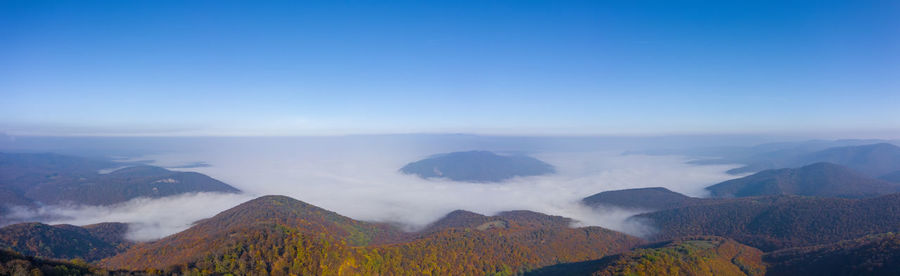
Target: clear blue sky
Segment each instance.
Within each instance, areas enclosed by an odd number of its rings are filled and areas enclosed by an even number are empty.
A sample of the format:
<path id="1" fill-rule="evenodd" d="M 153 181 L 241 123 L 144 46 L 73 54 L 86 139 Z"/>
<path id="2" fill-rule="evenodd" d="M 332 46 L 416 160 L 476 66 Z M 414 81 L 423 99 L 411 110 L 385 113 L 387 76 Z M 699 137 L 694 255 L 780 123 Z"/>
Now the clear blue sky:
<path id="1" fill-rule="evenodd" d="M 900 130 L 900 1 L 383 1 L 12 1 L 0 1 L 0 132 L 19 135 L 286 135 L 366 133 L 451 132 L 518 134 L 609 134 L 837 132 Z"/>

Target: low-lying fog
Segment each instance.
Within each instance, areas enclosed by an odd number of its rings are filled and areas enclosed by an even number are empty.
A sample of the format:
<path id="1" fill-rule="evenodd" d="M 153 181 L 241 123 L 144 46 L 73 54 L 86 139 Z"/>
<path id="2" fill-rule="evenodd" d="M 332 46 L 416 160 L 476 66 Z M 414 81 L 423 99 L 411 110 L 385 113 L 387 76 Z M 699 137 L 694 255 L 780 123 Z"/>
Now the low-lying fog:
<path id="1" fill-rule="evenodd" d="M 108 207 L 84 206 L 46 206 L 36 210 L 16 209 L 15 217 L 57 217 L 44 222 L 81 225 L 113 221 L 131 223 L 129 237 L 136 240 L 156 239 L 188 228 L 194 221 L 209 217 L 257 196 L 273 194 L 286 195 L 359 220 L 393 222 L 405 225 L 409 231 L 418 229 L 456 209 L 463 209 L 489 215 L 502 211 L 522 209 L 575 218 L 582 225 L 596 225 L 637 235 L 644 235 L 652 231 L 651 227 L 626 221 L 635 211 L 610 209 L 592 210 L 578 204 L 580 199 L 599 192 L 618 189 L 661 186 L 691 196 L 705 196 L 704 187 L 735 177 L 725 173 L 733 165 L 697 166 L 685 163 L 686 158 L 671 156 L 622 155 L 627 148 L 592 147 L 581 151 L 569 148 L 508 145 L 501 143 L 482 144 L 410 143 L 388 139 L 319 139 L 237 140 L 224 143 L 203 143 L 196 140 L 168 148 L 160 148 L 158 153 L 141 155 L 134 160 L 154 160 L 153 165 L 171 167 L 203 161 L 211 166 L 175 170 L 198 171 L 245 191 L 240 195 L 204 193 L 156 199 L 138 199 Z M 467 183 L 424 179 L 399 173 L 398 169 L 404 165 L 436 153 L 475 149 L 499 152 L 520 151 L 556 166 L 558 172 L 554 175 L 520 178 L 497 184 Z"/>

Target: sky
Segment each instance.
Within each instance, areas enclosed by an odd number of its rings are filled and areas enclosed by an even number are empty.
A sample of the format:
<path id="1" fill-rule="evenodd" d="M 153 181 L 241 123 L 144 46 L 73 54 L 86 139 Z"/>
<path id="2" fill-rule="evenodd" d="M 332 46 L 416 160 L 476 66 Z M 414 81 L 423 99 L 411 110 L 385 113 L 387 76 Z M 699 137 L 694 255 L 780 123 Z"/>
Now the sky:
<path id="1" fill-rule="evenodd" d="M 563 134 L 776 133 L 880 133 L 900 137 L 900 1 L 38 1 L 0 1 L 0 133 L 11 135 L 145 135 L 162 136 L 221 135 L 315 135 L 391 133 Z"/>

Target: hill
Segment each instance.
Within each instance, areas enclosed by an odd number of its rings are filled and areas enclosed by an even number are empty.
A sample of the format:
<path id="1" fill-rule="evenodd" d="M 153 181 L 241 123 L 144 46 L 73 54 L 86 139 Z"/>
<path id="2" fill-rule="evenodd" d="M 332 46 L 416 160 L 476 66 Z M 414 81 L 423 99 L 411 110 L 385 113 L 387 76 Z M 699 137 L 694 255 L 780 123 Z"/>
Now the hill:
<path id="1" fill-rule="evenodd" d="M 507 212 L 492 217 L 461 211 L 451 213 L 444 219 L 433 224 L 429 230 L 418 233 L 404 233 L 386 225 L 356 221 L 302 202 L 283 196 L 266 196 L 247 202 L 208 219 L 185 231 L 155 242 L 138 245 L 126 252 L 100 262 L 107 267 L 137 269 L 155 268 L 177 271 L 205 270 L 220 273 L 250 274 L 255 272 L 275 275 L 370 274 L 394 275 L 401 274 L 483 275 L 493 273 L 508 275 L 563 261 L 582 261 L 620 252 L 642 243 L 640 239 L 597 227 L 569 228 L 570 220 L 526 211 Z"/>
<path id="2" fill-rule="evenodd" d="M 163 268 L 169 265 L 189 263 L 208 253 L 223 249 L 230 241 L 249 238 L 256 233 L 266 232 L 279 229 L 285 230 L 289 229 L 300 234 L 312 236 L 324 235 L 331 239 L 344 240 L 350 246 L 363 246 L 376 241 L 392 240 L 404 233 L 386 225 L 360 222 L 297 200 L 283 196 L 265 196 L 244 203 L 218 214 L 211 218 L 199 221 L 192 227 L 186 230 L 154 242 L 138 244 L 126 252 L 105 262 L 113 267 L 129 268 Z"/>
<path id="3" fill-rule="evenodd" d="M 794 169 L 783 169 L 767 170 L 748 176 L 723 182 L 706 188 L 713 197 L 741 197 L 771 195 L 795 195 L 829 197 L 860 198 L 882 195 L 900 192 L 900 184 L 867 177 L 845 167 L 829 163 L 817 163 Z"/>
<path id="4" fill-rule="evenodd" d="M 704 199 L 694 198 L 677 193 L 661 187 L 654 187 L 652 188 L 642 188 L 608 191 L 598 193 L 582 199 L 582 203 L 588 206 L 594 207 L 605 206 L 613 206 L 628 209 L 645 210 L 649 211 L 675 208 L 689 205 L 698 204 L 705 201 Z"/>
<path id="5" fill-rule="evenodd" d="M 524 156 L 505 156 L 486 151 L 469 151 L 467 152 L 458 152 L 436 155 L 425 159 L 410 163 L 400 169 L 401 173 L 416 175 L 423 178 L 444 178 L 455 181 L 472 182 L 500 182 L 515 177 L 534 176 L 555 173 L 555 167 L 532 157 Z"/>
<path id="6" fill-rule="evenodd" d="M 505 229 L 509 230 L 524 229 L 559 228 L 565 228 L 574 223 L 572 219 L 559 216 L 553 216 L 526 210 L 505 211 L 493 216 L 487 216 L 463 210 L 456 210 L 428 226 L 423 230 L 418 233 L 419 235 L 432 233 L 450 229 L 473 230 L 483 231 L 493 229 Z"/>
<path id="7" fill-rule="evenodd" d="M 544 275 L 699 275 L 764 275 L 766 267 L 762 260 L 762 252 L 757 249 L 741 244 L 729 239 L 709 236 L 710 237 L 693 237 L 664 242 L 636 249 L 629 252 L 596 260 L 584 262 L 563 264 L 546 267 L 527 274 L 535 276 Z"/>
<path id="8" fill-rule="evenodd" d="M 657 240 L 665 240 L 688 236 L 705 235 L 712 235 L 730 238 L 742 243 L 767 251 L 791 247 L 806 246 L 828 243 L 855 238 L 869 234 L 882 233 L 900 230 L 900 193 L 873 198 L 860 199 L 820 198 L 793 196 L 780 196 L 737 198 L 699 205 L 678 208 L 637 215 L 634 219 L 646 221 L 660 230 L 653 238 Z"/>
<path id="9" fill-rule="evenodd" d="M 0 228 L 0 247 L 31 256 L 59 259 L 66 259 L 81 258 L 88 261 L 93 261 L 112 256 L 126 249 L 131 243 L 125 240 L 124 236 L 128 226 L 120 223 L 102 223 L 81 227 L 70 225 L 48 225 L 40 223 L 21 223 Z"/>
<path id="10" fill-rule="evenodd" d="M 193 192 L 214 192 L 235 193 L 240 191 L 233 187 L 205 175 L 193 172 L 179 172 L 151 166 L 137 166 L 120 169 L 108 174 L 100 174 L 99 170 L 123 165 L 115 162 L 52 154 L 18 154 L 0 153 L 0 200 L 7 205 L 25 205 L 70 203 L 90 205 L 107 205 L 122 202 L 139 197 L 162 197 Z"/>
<path id="11" fill-rule="evenodd" d="M 463 210 L 455 210 L 437 221 L 433 222 L 420 232 L 425 233 L 431 233 L 453 228 L 468 229 L 476 228 L 485 229 L 491 227 L 508 227 L 508 222 L 499 219 L 495 217 L 491 217 Z"/>
<path id="12" fill-rule="evenodd" d="M 858 238 L 825 245 L 786 249 L 769 253 L 764 256 L 765 261 L 770 264 L 769 275 L 900 275 L 900 234 L 894 233 L 886 233 Z"/>
<path id="13" fill-rule="evenodd" d="M 610 275 L 763 275 L 765 271 L 765 264 L 761 261 L 762 252 L 757 249 L 740 244 L 734 241 L 717 237 L 699 237 L 673 241 L 649 248 L 635 250 L 619 256 L 609 265 L 592 274 L 601 276 Z"/>

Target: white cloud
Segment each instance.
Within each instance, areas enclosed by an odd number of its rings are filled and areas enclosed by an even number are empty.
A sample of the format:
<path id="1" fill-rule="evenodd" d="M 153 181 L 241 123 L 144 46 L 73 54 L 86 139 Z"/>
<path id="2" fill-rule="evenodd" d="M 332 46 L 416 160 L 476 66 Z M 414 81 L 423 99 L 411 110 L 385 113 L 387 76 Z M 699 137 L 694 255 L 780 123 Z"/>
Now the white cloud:
<path id="1" fill-rule="evenodd" d="M 126 238 L 138 241 L 143 241 L 156 239 L 188 229 L 195 221 L 210 217 L 223 210 L 228 209 L 253 197 L 243 194 L 201 193 L 194 193 L 155 199 L 139 198 L 118 204 L 106 206 L 56 205 L 40 207 L 36 209 L 14 208 L 9 217 L 14 220 L 26 220 L 30 218 L 40 217 L 43 222 L 51 224 L 61 224 L 84 225 L 105 222 L 121 222 L 130 224 Z"/>

